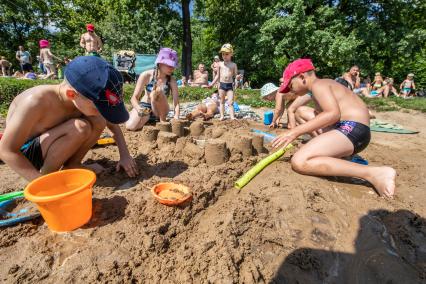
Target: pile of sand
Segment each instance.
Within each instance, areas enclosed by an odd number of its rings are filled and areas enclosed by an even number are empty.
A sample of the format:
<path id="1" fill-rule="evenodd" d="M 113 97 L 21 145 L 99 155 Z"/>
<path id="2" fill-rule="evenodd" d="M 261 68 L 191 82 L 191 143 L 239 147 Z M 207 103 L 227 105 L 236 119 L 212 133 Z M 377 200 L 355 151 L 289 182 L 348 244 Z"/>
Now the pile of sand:
<path id="1" fill-rule="evenodd" d="M 140 169 L 140 177 L 130 180 L 123 172 L 115 173 L 115 164 L 119 156 L 115 146 L 94 149 L 87 155 L 88 162 L 95 160 L 108 169 L 99 176 L 94 188 L 93 217 L 85 227 L 69 233 L 59 234 L 51 233 L 41 219 L 0 230 L 0 282 L 92 282 L 197 283 L 420 283 L 426 280 L 426 227 L 424 201 L 426 196 L 423 186 L 426 181 L 423 169 L 426 142 L 423 132 L 389 146 L 390 137 L 399 138 L 393 134 L 374 134 L 372 144 L 363 155 L 372 164 L 393 164 L 399 173 L 397 198 L 389 201 L 377 197 L 373 190 L 364 184 L 345 183 L 338 180 L 302 176 L 293 172 L 288 162 L 290 153 L 268 167 L 240 191 L 234 188 L 232 183 L 269 152 L 250 131 L 251 127 L 262 127 L 243 121 L 228 121 L 221 123 L 185 123 L 147 127 L 139 133 L 125 133 L 129 148 Z M 190 186 L 194 196 L 192 202 L 183 207 L 169 207 L 159 204 L 151 195 L 149 189 L 157 182 L 173 181 Z M 4 165 L 0 165 L 0 177 L 3 181 L 0 192 L 7 192 L 25 184 Z M 215 155 L 209 156 L 210 151 L 217 151 Z"/>

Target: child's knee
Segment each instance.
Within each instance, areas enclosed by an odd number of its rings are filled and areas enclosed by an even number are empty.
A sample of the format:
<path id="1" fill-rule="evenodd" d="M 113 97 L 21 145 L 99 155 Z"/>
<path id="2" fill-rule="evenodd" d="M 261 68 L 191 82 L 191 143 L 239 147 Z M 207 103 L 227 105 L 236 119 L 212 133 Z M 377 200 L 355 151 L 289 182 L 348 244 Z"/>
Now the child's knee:
<path id="1" fill-rule="evenodd" d="M 134 131 L 138 130 L 136 126 L 137 126 L 136 123 L 135 123 L 132 121 L 128 120 L 125 124 L 125 126 L 126 130 L 130 131 Z"/>
<path id="2" fill-rule="evenodd" d="M 291 160 L 291 164 L 292 168 L 295 172 L 303 174 L 305 171 L 306 173 L 307 165 L 307 159 L 301 155 L 296 153 L 292 158 Z"/>
<path id="3" fill-rule="evenodd" d="M 89 136 L 92 131 L 92 125 L 87 121 L 83 119 L 75 119 L 73 125 L 74 123 L 75 136 L 77 136 L 80 138 L 85 138 Z"/>
<path id="4" fill-rule="evenodd" d="M 147 120 L 147 116 L 141 117 L 139 115 L 135 115 L 137 116 L 131 114 L 129 119 L 130 120 L 126 121 L 125 126 L 126 130 L 133 131 L 137 131 L 141 129 Z M 145 120 L 146 118 L 146 121 Z"/>

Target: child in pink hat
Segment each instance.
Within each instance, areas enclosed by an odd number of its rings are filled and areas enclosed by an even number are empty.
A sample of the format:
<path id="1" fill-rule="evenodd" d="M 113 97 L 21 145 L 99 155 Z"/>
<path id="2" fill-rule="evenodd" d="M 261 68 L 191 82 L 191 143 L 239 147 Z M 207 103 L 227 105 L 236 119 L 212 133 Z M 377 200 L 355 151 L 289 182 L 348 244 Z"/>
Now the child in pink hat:
<path id="1" fill-rule="evenodd" d="M 61 59 L 54 55 L 50 50 L 50 44 L 48 40 L 43 39 L 39 41 L 40 51 L 40 61 L 43 65 L 46 70 L 47 74 L 42 78 L 45 79 L 52 79 L 55 77 L 56 73 L 56 69 L 55 65 L 53 61 L 53 58 L 58 59 L 56 60 L 61 61 Z"/>
<path id="2" fill-rule="evenodd" d="M 130 114 L 130 118 L 126 123 L 127 130 L 135 131 L 139 130 L 149 121 L 153 122 L 158 120 L 163 122 L 167 120 L 167 116 L 169 112 L 169 108 L 168 99 L 171 94 L 174 107 L 174 118 L 179 119 L 180 110 L 178 94 L 178 88 L 176 80 L 172 75 L 178 64 L 178 55 L 176 51 L 170 48 L 161 48 L 158 54 L 155 62 L 156 68 L 144 72 L 139 76 L 131 101 L 133 108 Z"/>
<path id="3" fill-rule="evenodd" d="M 294 154 L 291 161 L 292 167 L 295 171 L 301 174 L 317 176 L 340 176 L 361 178 L 371 183 L 380 195 L 390 197 L 394 195 L 396 173 L 394 168 L 363 165 L 341 159 L 358 153 L 365 149 L 370 141 L 369 112 L 363 101 L 349 89 L 334 80 L 318 78 L 315 73 L 315 68 L 310 59 L 298 59 L 288 65 L 283 74 L 283 82 L 278 92 L 283 93 L 293 93 L 300 97 L 311 98 L 302 101 L 296 100 L 294 104 L 300 103 L 300 105 L 306 104 L 309 100 L 313 100 L 316 106 L 315 116 L 274 139 L 272 143 L 273 147 L 285 147 L 299 136 L 317 131 L 320 135 L 316 136 Z M 308 92 L 312 95 L 307 96 Z"/>

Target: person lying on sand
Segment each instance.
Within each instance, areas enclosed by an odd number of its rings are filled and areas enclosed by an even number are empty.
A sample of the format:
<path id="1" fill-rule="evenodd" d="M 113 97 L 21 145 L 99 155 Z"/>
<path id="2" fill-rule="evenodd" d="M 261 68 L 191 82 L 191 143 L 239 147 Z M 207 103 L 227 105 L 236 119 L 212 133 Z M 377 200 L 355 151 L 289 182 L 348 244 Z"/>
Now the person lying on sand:
<path id="1" fill-rule="evenodd" d="M 366 148 L 370 141 L 369 114 L 366 106 L 361 99 L 350 90 L 331 79 L 321 79 L 316 76 L 314 67 L 310 59 L 298 59 L 288 65 L 283 74 L 283 82 L 278 92 L 287 93 L 291 91 L 299 96 L 303 96 L 309 92 L 312 94 L 312 99 L 320 111 L 311 119 L 283 134 L 275 138 L 272 142 L 273 147 L 284 147 L 303 134 L 321 130 L 321 134 L 311 140 L 293 155 L 291 162 L 292 167 L 297 173 L 316 176 L 335 176 L 356 177 L 369 181 L 380 194 L 389 197 L 394 195 L 396 172 L 392 167 L 377 167 L 362 165 L 341 159 L 358 153 Z"/>
<path id="2" fill-rule="evenodd" d="M 214 117 L 214 115 L 218 113 L 219 105 L 220 104 L 219 95 L 217 91 L 215 91 L 211 96 L 204 100 L 203 100 L 201 104 L 197 106 L 195 110 L 188 114 L 186 117 L 190 121 L 195 119 L 198 117 L 202 116 L 204 120 L 208 120 Z"/>
<path id="3" fill-rule="evenodd" d="M 62 83 L 54 85 L 40 85 L 29 89 L 15 97 L 10 106 L 7 114 L 5 131 L 0 142 L 0 158 L 21 176 L 30 181 L 43 175 L 65 168 L 78 168 L 82 167 L 81 161 L 89 150 L 95 145 L 105 127 L 109 128 L 118 147 L 120 155 L 120 159 L 117 165 L 117 169 L 124 168 L 130 177 L 136 177 L 138 167 L 128 151 L 124 137 L 118 124 L 123 123 L 130 118 L 123 101 L 123 79 L 120 73 L 105 61 L 99 58 L 90 56 L 83 56 L 75 59 L 68 65 L 65 74 L 65 79 Z"/>

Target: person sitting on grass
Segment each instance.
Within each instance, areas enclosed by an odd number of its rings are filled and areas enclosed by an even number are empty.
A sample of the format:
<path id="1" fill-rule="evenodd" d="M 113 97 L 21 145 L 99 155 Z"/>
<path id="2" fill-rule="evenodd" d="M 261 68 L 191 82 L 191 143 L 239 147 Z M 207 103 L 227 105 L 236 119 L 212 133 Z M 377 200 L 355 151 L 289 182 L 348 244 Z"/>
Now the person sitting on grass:
<path id="1" fill-rule="evenodd" d="M 105 127 L 109 128 L 118 147 L 120 158 L 116 169 L 124 168 L 130 177 L 136 177 L 138 167 L 128 151 L 124 137 L 118 124 L 124 123 L 130 117 L 123 103 L 123 80 L 121 74 L 104 60 L 96 57 L 83 57 L 77 58 L 70 63 L 65 71 L 65 80 L 59 84 L 51 85 L 41 85 L 31 88 L 16 96 L 10 105 L 6 120 L 6 126 L 0 144 L 0 159 L 26 180 L 31 181 L 45 174 L 63 169 L 84 167 L 81 163 L 85 155 L 97 142 Z M 101 165 L 96 164 L 90 168 L 96 171 L 101 170 Z"/>
<path id="2" fill-rule="evenodd" d="M 360 98 L 347 88 L 331 79 L 319 79 L 315 73 L 315 68 L 310 59 L 298 59 L 288 65 L 283 74 L 283 83 L 278 91 L 284 93 L 292 92 L 299 96 L 305 96 L 309 91 L 312 95 L 312 99 L 319 110 L 312 119 L 275 138 L 272 142 L 272 146 L 276 148 L 286 146 L 303 134 L 307 134 L 322 129 L 322 133 L 305 144 L 292 156 L 291 163 L 293 170 L 301 174 L 317 176 L 340 176 L 361 178 L 371 183 L 380 195 L 389 197 L 394 195 L 396 172 L 392 167 L 374 167 L 350 162 L 342 159 L 360 152 L 368 146 L 371 138 L 369 123 L 369 115 L 367 107 Z"/>
<path id="3" fill-rule="evenodd" d="M 211 96 L 202 101 L 202 103 L 196 107 L 196 109 L 187 115 L 186 118 L 191 121 L 192 120 L 196 119 L 198 117 L 202 116 L 204 120 L 208 120 L 214 117 L 214 115 L 218 113 L 219 105 L 220 104 L 219 95 L 218 91 L 215 91 Z"/>
<path id="4" fill-rule="evenodd" d="M 205 70 L 205 65 L 201 63 L 200 63 L 197 70 L 194 71 L 194 79 L 191 85 L 191 86 L 196 87 L 208 87 L 208 71 Z"/>
<path id="5" fill-rule="evenodd" d="M 391 93 L 397 97 L 399 96 L 397 91 L 393 84 L 394 84 L 394 82 L 393 78 L 386 78 L 384 84 L 383 88 L 383 92 L 382 94 L 384 98 L 387 98 Z"/>
<path id="6" fill-rule="evenodd" d="M 223 61 L 219 63 L 218 72 L 216 76 L 209 86 L 209 88 L 213 87 L 218 81 L 220 84 L 219 90 L 220 102 L 220 120 L 224 120 L 225 108 L 225 98 L 227 98 L 230 112 L 230 116 L 231 120 L 235 120 L 234 101 L 234 79 L 238 73 L 238 69 L 236 64 L 231 61 L 233 54 L 233 49 L 232 45 L 227 43 L 223 45 L 220 51 L 222 55 Z"/>
<path id="7" fill-rule="evenodd" d="M 179 88 L 184 87 L 186 87 L 187 86 L 186 77 L 184 76 L 183 75 L 181 79 L 177 81 L 177 85 Z"/>
<path id="8" fill-rule="evenodd" d="M 401 83 L 400 88 L 401 91 L 400 92 L 402 97 L 405 98 L 407 97 L 416 89 L 414 81 L 414 75 L 415 74 L 412 73 L 408 74 L 406 79 Z"/>
<path id="9" fill-rule="evenodd" d="M 370 88 L 369 93 L 366 97 L 371 97 L 369 98 L 381 96 L 380 95 L 382 94 L 378 91 L 383 87 L 384 83 L 384 81 L 382 76 L 380 72 L 376 72 L 375 75 L 375 76 Z"/>
<path id="10" fill-rule="evenodd" d="M 177 52 L 169 48 L 161 48 L 155 62 L 156 68 L 144 72 L 139 76 L 131 101 L 133 108 L 130 114 L 130 118 L 126 123 L 127 130 L 134 131 L 140 130 L 149 121 L 154 122 L 158 119 L 162 122 L 167 121 L 167 116 L 169 112 L 169 106 L 168 99 L 171 94 L 174 106 L 174 118 L 179 119 L 180 112 L 178 86 L 176 80 L 172 75 L 178 64 L 178 57 Z M 144 96 L 141 98 L 142 92 L 144 92 Z"/>
<path id="11" fill-rule="evenodd" d="M 338 78 L 335 80 L 344 85 L 355 92 L 356 94 L 361 92 L 357 90 L 360 88 L 360 68 L 356 65 L 355 65 L 350 68 L 348 72 L 346 72 L 342 75 L 343 76 Z M 346 82 L 341 81 L 339 80 L 343 80 Z"/>

